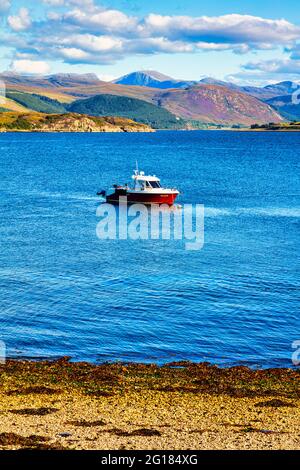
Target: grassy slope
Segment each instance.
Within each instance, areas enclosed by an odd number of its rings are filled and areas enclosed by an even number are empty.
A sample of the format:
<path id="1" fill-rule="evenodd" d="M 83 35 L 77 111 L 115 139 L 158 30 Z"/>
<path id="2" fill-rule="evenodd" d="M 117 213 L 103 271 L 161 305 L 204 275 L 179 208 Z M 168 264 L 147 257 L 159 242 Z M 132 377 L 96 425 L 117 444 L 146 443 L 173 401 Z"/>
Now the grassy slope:
<path id="1" fill-rule="evenodd" d="M 6 97 L 4 103 L 2 104 L 1 105 L 2 108 L 8 111 L 17 112 L 27 112 L 31 111 L 30 109 L 20 104 L 13 100 Z"/>
<path id="2" fill-rule="evenodd" d="M 56 100 L 63 104 L 68 104 L 74 101 L 74 97 L 66 95 L 62 93 L 57 92 L 45 91 L 42 93 L 36 93 L 34 94 L 38 94 L 41 96 L 47 97 L 53 100 Z"/>
<path id="3" fill-rule="evenodd" d="M 75 100 L 77 97 L 67 93 L 64 89 L 62 90 L 58 88 L 53 89 L 49 88 L 33 87 L 21 85 L 9 85 L 8 89 L 12 92 L 21 92 L 31 94 L 36 94 L 40 96 L 44 96 L 58 101 L 62 103 L 69 103 Z"/>
<path id="4" fill-rule="evenodd" d="M 69 87 L 43 87 L 15 84 L 9 84 L 8 88 L 12 90 L 37 94 L 59 100 L 61 102 L 71 102 L 78 99 L 82 99 L 101 94 L 112 94 L 118 96 L 126 96 L 135 98 L 150 102 L 155 102 L 155 96 L 158 91 L 159 90 L 145 87 L 120 85 L 102 82 L 98 85 L 85 85 Z"/>
<path id="5" fill-rule="evenodd" d="M 54 100 L 48 97 L 35 94 L 31 94 L 22 92 L 8 90 L 6 94 L 7 97 L 28 109 L 39 112 L 51 114 L 52 113 L 61 113 L 65 112 L 65 105 L 56 100 Z"/>
<path id="6" fill-rule="evenodd" d="M 67 109 L 73 112 L 93 115 L 98 116 L 112 115 L 113 116 L 119 116 L 127 118 L 150 125 L 155 128 L 177 128 L 183 125 L 183 122 L 178 120 L 172 113 L 164 109 L 144 101 L 131 98 L 105 94 L 107 95 L 99 95 L 83 100 L 79 100 L 69 105 Z"/>

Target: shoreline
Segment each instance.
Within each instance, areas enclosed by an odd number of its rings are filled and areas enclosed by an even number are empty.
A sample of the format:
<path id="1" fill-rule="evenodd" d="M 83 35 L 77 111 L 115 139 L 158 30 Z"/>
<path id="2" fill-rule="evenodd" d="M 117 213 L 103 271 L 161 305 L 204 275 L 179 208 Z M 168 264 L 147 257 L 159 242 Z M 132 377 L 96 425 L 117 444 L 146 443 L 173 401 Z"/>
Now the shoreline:
<path id="1" fill-rule="evenodd" d="M 234 368 L 243 368 L 248 369 L 253 372 L 260 371 L 277 370 L 275 369 L 285 370 L 300 371 L 300 366 L 294 365 L 291 359 L 284 359 L 283 362 L 271 365 L 271 359 L 264 365 L 258 362 L 248 362 L 244 361 L 236 362 L 221 362 L 216 360 L 215 362 L 202 359 L 185 359 L 161 360 L 153 358 L 152 360 L 134 359 L 109 359 L 104 357 L 97 360 L 90 358 L 76 358 L 67 354 L 63 356 L 59 355 L 54 356 L 40 356 L 22 355 L 6 356 L 6 362 L 25 363 L 37 363 L 50 364 L 66 360 L 70 365 L 75 364 L 85 364 L 88 366 L 96 367 L 107 366 L 144 366 L 149 367 L 154 365 L 159 368 L 168 367 L 181 367 L 191 365 L 200 366 L 205 365 L 209 367 L 215 367 L 222 370 L 228 370 Z M 1 372 L 1 362 L 0 364 L 0 374 Z"/>
<path id="2" fill-rule="evenodd" d="M 300 449 L 300 369 L 277 368 L 253 370 L 243 366 L 222 368 L 206 363 L 176 362 L 163 365 L 131 363 L 93 364 L 85 362 L 69 362 L 69 357 L 52 361 L 9 360 L 0 367 L 1 386 L 0 391 L 1 412 L 0 435 L 0 449 L 140 449 L 172 450 L 193 449 Z"/>
<path id="3" fill-rule="evenodd" d="M 226 128 L 217 128 L 195 129 L 159 129 L 151 128 L 151 130 L 139 130 L 135 129 L 125 130 L 102 130 L 92 131 L 56 130 L 34 130 L 12 129 L 0 129 L 0 134 L 23 133 L 28 134 L 78 134 L 115 134 L 119 133 L 132 134 L 137 133 L 141 134 L 145 133 L 168 132 L 192 132 L 205 131 L 214 132 L 218 131 L 227 132 L 247 132 L 270 133 L 289 133 L 300 132 L 300 128 L 298 129 L 252 129 L 248 128 L 234 129 L 224 127 Z"/>

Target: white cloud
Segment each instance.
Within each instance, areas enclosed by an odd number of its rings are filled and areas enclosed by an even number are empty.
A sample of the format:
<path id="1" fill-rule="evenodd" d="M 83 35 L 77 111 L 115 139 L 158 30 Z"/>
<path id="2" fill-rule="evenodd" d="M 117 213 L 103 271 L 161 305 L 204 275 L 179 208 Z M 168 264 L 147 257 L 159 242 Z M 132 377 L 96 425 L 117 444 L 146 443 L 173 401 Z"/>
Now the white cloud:
<path id="1" fill-rule="evenodd" d="M 128 16 L 122 12 L 117 10 L 104 10 L 99 8 L 95 8 L 90 11 L 77 8 L 75 8 L 64 15 L 63 20 L 68 23 L 74 24 L 92 31 L 98 31 L 99 33 L 108 32 L 116 32 L 121 36 L 130 31 L 134 31 L 137 26 L 137 19 Z"/>
<path id="2" fill-rule="evenodd" d="M 285 20 L 273 20 L 247 15 L 232 14 L 216 17 L 210 17 L 166 16 L 151 14 L 144 19 L 143 30 L 150 34 L 163 35 L 171 39 L 175 39 L 188 40 L 194 42 L 232 44 L 241 44 L 243 43 L 257 45 L 261 43 L 282 44 L 300 38 L 300 27 L 294 25 Z"/>
<path id="3" fill-rule="evenodd" d="M 118 76 L 109 74 L 104 74 L 100 73 L 102 74 L 98 75 L 98 78 L 102 81 L 108 82 L 112 82 L 114 80 L 118 78 Z"/>
<path id="4" fill-rule="evenodd" d="M 87 8 L 94 7 L 94 1 L 92 0 L 65 0 L 67 4 L 72 5 L 74 5 L 83 8 Z"/>
<path id="5" fill-rule="evenodd" d="M 94 7 L 94 3 L 93 0 L 42 0 L 44 4 L 52 7 L 69 6 L 77 6 L 81 8 L 89 8 Z"/>
<path id="6" fill-rule="evenodd" d="M 150 45 L 156 42 L 158 46 L 157 51 L 164 49 L 170 52 L 188 52 L 200 50 L 206 51 L 213 50 L 231 50 L 236 53 L 243 54 L 253 50 L 266 50 L 278 47 L 278 45 L 288 45 L 300 38 L 300 27 L 296 26 L 285 20 L 272 20 L 246 15 L 239 15 L 235 14 L 216 17 L 166 16 L 151 14 L 140 20 L 136 17 L 127 15 L 118 10 L 102 9 L 93 5 L 89 10 L 77 8 L 71 10 L 64 15 L 60 16 L 59 21 L 66 26 L 71 25 L 81 33 L 100 35 L 112 35 L 134 41 L 145 46 L 145 53 L 149 53 Z"/>
<path id="7" fill-rule="evenodd" d="M 60 14 L 54 11 L 51 11 L 47 13 L 47 19 L 51 21 L 59 21 L 60 19 Z"/>
<path id="8" fill-rule="evenodd" d="M 243 66 L 245 70 L 265 72 L 275 74 L 300 74 L 300 60 L 283 59 L 285 60 L 272 60 L 256 62 L 251 62 Z"/>
<path id="9" fill-rule="evenodd" d="M 11 5 L 11 0 L 0 0 L 0 15 L 7 12 L 9 9 Z"/>
<path id="10" fill-rule="evenodd" d="M 177 53 L 190 53 L 202 51 L 231 51 L 237 54 L 245 54 L 250 51 L 269 50 L 284 47 L 294 51 L 295 59 L 300 55 L 296 45 L 300 38 L 300 27 L 282 19 L 274 20 L 248 15 L 231 14 L 216 17 L 168 16 L 150 14 L 142 18 L 126 14 L 121 11 L 97 6 L 93 0 L 43 0 L 44 4 L 54 9 L 47 10 L 47 18 L 42 21 L 31 22 L 28 10 L 24 8 L 15 16 L 9 16 L 8 23 L 17 32 L 25 32 L 21 35 L 15 34 L 15 38 L 22 39 L 23 44 L 17 45 L 16 39 L 11 38 L 11 43 L 18 53 L 27 54 L 28 59 L 42 58 L 48 60 L 62 59 L 66 63 L 78 63 L 102 64 L 112 63 L 127 56 L 136 54 Z M 62 11 L 61 6 L 65 7 Z"/>
<path id="11" fill-rule="evenodd" d="M 52 7 L 56 7 L 63 6 L 65 4 L 65 0 L 42 0 L 44 4 Z"/>
<path id="12" fill-rule="evenodd" d="M 50 67 L 47 63 L 43 61 L 21 60 L 14 60 L 11 65 L 11 69 L 16 72 L 18 73 L 35 74 L 46 74 L 50 72 Z"/>
<path id="13" fill-rule="evenodd" d="M 104 52 L 116 50 L 121 50 L 123 44 L 121 39 L 117 39 L 109 36 L 97 36 L 89 34 L 85 34 L 81 35 L 75 35 L 67 37 L 62 39 L 62 45 L 70 45 L 73 47 L 77 47 L 90 52 Z"/>
<path id="14" fill-rule="evenodd" d="M 8 19 L 8 23 L 9 25 L 13 30 L 18 32 L 21 31 L 27 30 L 31 26 L 32 22 L 29 14 L 29 10 L 26 8 L 21 8 L 19 11 L 18 15 L 14 16 L 9 16 Z"/>
<path id="15" fill-rule="evenodd" d="M 148 54 L 152 54 L 161 52 L 164 53 L 182 53 L 193 52 L 194 48 L 191 44 L 180 41 L 170 41 L 163 37 L 153 37 L 155 38 L 150 38 L 130 40 L 126 42 L 126 49 L 128 52 L 132 52 Z"/>
<path id="16" fill-rule="evenodd" d="M 80 49 L 76 48 L 60 48 L 58 52 L 60 56 L 73 62 L 73 61 L 78 62 L 86 62 L 87 59 L 89 59 L 89 54 L 86 52 Z"/>

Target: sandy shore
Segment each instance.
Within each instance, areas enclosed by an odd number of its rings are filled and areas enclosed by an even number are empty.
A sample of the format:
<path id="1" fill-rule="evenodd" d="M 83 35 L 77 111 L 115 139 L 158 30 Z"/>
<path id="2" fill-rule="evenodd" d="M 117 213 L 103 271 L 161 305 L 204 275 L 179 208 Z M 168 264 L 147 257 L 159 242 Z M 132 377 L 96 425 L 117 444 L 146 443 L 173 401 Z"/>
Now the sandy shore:
<path id="1" fill-rule="evenodd" d="M 71 363 L 66 359 L 53 362 L 10 361 L 0 367 L 0 409 L 1 413 L 0 428 L 0 449 L 157 449 L 183 450 L 188 449 L 300 449 L 300 370 L 280 369 L 270 369 L 266 371 L 252 371 L 244 367 L 223 369 L 205 364 L 180 363 L 161 367 L 154 365 L 131 364 L 95 365 L 83 363 Z"/>

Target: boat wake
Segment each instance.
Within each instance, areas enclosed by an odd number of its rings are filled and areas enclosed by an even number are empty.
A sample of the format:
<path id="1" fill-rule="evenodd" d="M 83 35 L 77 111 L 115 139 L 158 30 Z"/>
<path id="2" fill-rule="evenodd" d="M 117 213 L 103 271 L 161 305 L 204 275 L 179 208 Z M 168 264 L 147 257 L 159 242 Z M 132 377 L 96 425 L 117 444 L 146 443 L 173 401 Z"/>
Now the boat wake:
<path id="1" fill-rule="evenodd" d="M 205 217 L 211 218 L 212 217 L 240 216 L 247 216 L 270 217 L 275 217 L 300 218 L 300 208 L 282 208 L 278 207 L 276 208 L 272 207 L 268 208 L 261 207 L 245 208 L 237 208 L 233 209 L 227 208 L 223 208 L 205 207 Z"/>

